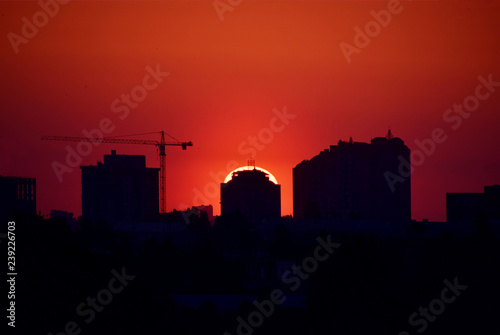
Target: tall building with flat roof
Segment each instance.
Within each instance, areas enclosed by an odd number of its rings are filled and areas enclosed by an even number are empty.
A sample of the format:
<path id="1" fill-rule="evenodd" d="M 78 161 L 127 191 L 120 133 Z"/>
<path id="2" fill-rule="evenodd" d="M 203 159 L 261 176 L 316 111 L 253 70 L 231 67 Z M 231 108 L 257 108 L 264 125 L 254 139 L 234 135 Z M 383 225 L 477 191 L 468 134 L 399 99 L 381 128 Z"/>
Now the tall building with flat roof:
<path id="1" fill-rule="evenodd" d="M 348 142 L 339 141 L 338 145 L 334 145 L 309 160 L 304 160 L 293 169 L 293 212 L 295 218 L 370 219 L 392 221 L 411 221 L 411 184 L 410 177 L 399 183 L 392 190 L 386 179 L 385 173 L 390 172 L 398 175 L 398 167 L 402 158 L 410 163 L 410 150 L 400 138 L 391 137 L 390 131 L 386 137 L 379 137 L 372 139 L 370 143 L 353 142 L 352 139 Z"/>
<path id="2" fill-rule="evenodd" d="M 14 212 L 19 211 L 29 215 L 30 214 L 36 214 L 36 178 L 14 177 L 0 176 L 0 220 L 5 221 L 9 220 Z"/>
<path id="3" fill-rule="evenodd" d="M 490 220 L 500 220 L 500 185 L 484 186 L 484 193 L 446 193 L 446 200 L 447 222 L 473 222 L 481 216 Z"/>
<path id="4" fill-rule="evenodd" d="M 226 183 L 221 183 L 221 215 L 223 216 L 241 212 L 250 223 L 259 224 L 266 218 L 279 218 L 281 215 L 281 186 L 269 180 L 269 175 L 256 169 L 234 172 L 231 180 Z"/>
<path id="5" fill-rule="evenodd" d="M 147 168 L 145 156 L 141 155 L 117 155 L 115 150 L 112 150 L 111 155 L 104 155 L 104 163 L 98 162 L 96 166 L 81 166 L 82 176 L 82 216 L 95 222 L 101 221 L 111 225 L 121 222 L 129 222 L 150 220 L 159 214 L 159 189 L 158 168 Z"/>

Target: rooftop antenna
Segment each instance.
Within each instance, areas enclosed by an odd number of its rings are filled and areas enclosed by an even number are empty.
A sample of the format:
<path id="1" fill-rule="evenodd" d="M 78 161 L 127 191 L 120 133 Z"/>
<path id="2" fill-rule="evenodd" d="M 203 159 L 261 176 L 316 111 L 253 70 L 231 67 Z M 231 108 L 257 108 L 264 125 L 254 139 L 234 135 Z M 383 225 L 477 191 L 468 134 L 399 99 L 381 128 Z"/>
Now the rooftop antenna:
<path id="1" fill-rule="evenodd" d="M 349 140 L 349 144 L 350 142 L 352 145 L 353 142 L 352 135 Z"/>
<path id="2" fill-rule="evenodd" d="M 394 138 L 394 137 L 389 127 L 387 134 L 386 135 L 386 139 L 389 140 L 393 138 Z"/>
<path id="3" fill-rule="evenodd" d="M 252 158 L 251 157 L 248 161 L 247 165 L 249 166 L 247 167 L 252 167 L 252 170 L 255 170 L 255 160 Z"/>

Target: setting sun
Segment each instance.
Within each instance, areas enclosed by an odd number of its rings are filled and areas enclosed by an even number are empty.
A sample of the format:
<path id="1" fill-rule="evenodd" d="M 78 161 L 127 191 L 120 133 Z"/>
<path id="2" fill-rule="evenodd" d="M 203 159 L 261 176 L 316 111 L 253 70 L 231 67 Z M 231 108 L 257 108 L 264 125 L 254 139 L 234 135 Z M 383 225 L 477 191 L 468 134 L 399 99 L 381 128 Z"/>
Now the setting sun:
<path id="1" fill-rule="evenodd" d="M 243 171 L 255 169 L 263 172 L 269 176 L 269 180 L 276 184 L 278 184 L 278 183 L 275 177 L 268 171 L 260 167 L 255 166 L 247 166 L 240 167 L 236 169 L 235 169 L 228 174 L 225 179 L 224 182 L 225 183 L 229 182 L 232 178 L 233 173 L 241 171 Z"/>

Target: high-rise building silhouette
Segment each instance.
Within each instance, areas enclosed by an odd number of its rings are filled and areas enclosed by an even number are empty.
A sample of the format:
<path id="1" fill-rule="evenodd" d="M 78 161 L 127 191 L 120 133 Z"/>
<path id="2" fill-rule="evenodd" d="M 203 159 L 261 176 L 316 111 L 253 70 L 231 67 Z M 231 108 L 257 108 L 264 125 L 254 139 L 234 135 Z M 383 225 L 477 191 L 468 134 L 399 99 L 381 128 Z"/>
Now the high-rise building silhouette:
<path id="1" fill-rule="evenodd" d="M 0 220 L 5 221 L 11 218 L 11 215 L 15 212 L 21 212 L 28 215 L 36 213 L 36 179 L 34 178 L 14 177 L 0 176 Z"/>
<path id="2" fill-rule="evenodd" d="M 247 170 L 234 172 L 231 180 L 226 183 L 221 183 L 221 215 L 224 216 L 237 213 L 243 214 L 249 222 L 256 224 L 261 224 L 265 218 L 279 218 L 281 215 L 281 186 L 269 180 L 269 175 L 254 168 Z"/>
<path id="3" fill-rule="evenodd" d="M 295 218 L 325 218 L 348 219 L 364 219 L 409 221 L 411 217 L 411 188 L 410 175 L 398 182 L 392 190 L 385 176 L 388 171 L 398 176 L 398 168 L 402 161 L 410 162 L 410 150 L 400 138 L 393 137 L 389 129 L 387 137 L 379 137 L 372 139 L 370 143 L 353 142 L 352 138 L 347 142 L 339 141 L 337 145 L 332 145 L 310 160 L 305 160 L 293 168 L 293 212 Z"/>
<path id="4" fill-rule="evenodd" d="M 112 150 L 111 155 L 104 155 L 104 163 L 98 162 L 96 166 L 81 166 L 82 174 L 82 215 L 86 218 L 96 222 L 101 221 L 111 225 L 121 222 L 143 221 L 152 219 L 159 214 L 159 189 L 158 168 L 147 168 L 145 156 L 141 155 L 117 155 L 115 150 Z"/>
<path id="5" fill-rule="evenodd" d="M 491 220 L 500 220 L 500 185 L 484 186 L 484 193 L 446 193 L 446 200 L 447 222 L 472 222 L 482 217 Z"/>

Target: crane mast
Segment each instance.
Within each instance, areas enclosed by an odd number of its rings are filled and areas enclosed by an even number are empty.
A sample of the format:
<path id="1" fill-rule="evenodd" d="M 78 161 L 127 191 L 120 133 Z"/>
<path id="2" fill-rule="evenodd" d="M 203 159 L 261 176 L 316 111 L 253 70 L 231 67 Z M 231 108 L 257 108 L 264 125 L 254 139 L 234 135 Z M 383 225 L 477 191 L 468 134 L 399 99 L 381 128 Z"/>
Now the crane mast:
<path id="1" fill-rule="evenodd" d="M 165 140 L 164 133 L 165 132 L 161 131 L 161 138 L 159 146 L 160 171 L 160 204 L 161 208 L 160 209 L 160 213 L 165 213 L 166 211 L 165 184 L 166 161 L 165 144 Z M 185 150 L 185 148 L 183 145 L 183 149 Z"/>

